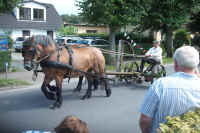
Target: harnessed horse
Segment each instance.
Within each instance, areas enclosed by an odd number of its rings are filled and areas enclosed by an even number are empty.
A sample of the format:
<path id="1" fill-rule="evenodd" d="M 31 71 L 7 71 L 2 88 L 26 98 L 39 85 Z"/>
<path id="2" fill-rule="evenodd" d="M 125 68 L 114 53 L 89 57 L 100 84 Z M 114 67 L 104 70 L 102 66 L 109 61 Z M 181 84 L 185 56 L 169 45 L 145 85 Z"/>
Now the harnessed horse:
<path id="1" fill-rule="evenodd" d="M 22 54 L 24 58 L 24 68 L 29 71 L 33 70 L 36 76 L 37 74 L 37 70 L 39 65 L 41 66 L 42 70 L 45 75 L 43 83 L 41 89 L 44 94 L 47 98 L 51 100 L 56 100 L 50 107 L 51 108 L 61 107 L 63 99 L 62 94 L 62 83 L 64 78 L 71 77 L 78 77 L 85 76 L 88 81 L 88 88 L 85 94 L 81 99 L 90 98 L 92 94 L 92 85 L 95 80 L 101 80 L 104 84 L 107 98 L 111 95 L 111 90 L 108 84 L 105 73 L 105 61 L 104 57 L 102 53 L 98 48 L 92 47 L 81 47 L 75 46 L 63 47 L 59 48 L 53 41 L 50 37 L 46 36 L 39 35 L 33 36 L 25 40 L 23 46 L 22 50 Z M 56 81 L 56 86 L 54 87 L 50 85 L 50 82 L 54 80 Z M 56 93 L 51 91 L 52 87 Z"/>

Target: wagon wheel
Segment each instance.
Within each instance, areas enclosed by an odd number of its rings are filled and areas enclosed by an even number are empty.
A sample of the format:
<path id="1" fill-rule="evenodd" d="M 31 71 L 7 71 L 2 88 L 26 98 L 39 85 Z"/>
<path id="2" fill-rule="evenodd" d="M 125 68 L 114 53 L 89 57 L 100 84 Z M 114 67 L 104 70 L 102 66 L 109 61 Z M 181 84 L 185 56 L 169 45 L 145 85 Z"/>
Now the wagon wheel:
<path id="1" fill-rule="evenodd" d="M 139 67 L 138 63 L 134 61 L 135 62 L 130 62 L 126 63 L 124 68 L 123 72 L 139 72 Z M 122 77 L 125 81 L 126 83 L 130 83 L 130 81 L 136 76 L 134 75 L 123 75 L 123 77 Z"/>
<path id="2" fill-rule="evenodd" d="M 161 64 L 157 65 L 156 65 L 150 70 L 145 72 L 144 77 L 145 75 L 145 81 L 151 81 L 149 82 L 153 83 L 154 79 L 158 79 L 158 78 L 166 76 L 166 72 L 165 67 Z"/>
<path id="3" fill-rule="evenodd" d="M 165 77 L 166 75 L 166 71 L 165 67 L 161 64 L 159 65 L 158 66 L 156 76 L 156 78 Z"/>

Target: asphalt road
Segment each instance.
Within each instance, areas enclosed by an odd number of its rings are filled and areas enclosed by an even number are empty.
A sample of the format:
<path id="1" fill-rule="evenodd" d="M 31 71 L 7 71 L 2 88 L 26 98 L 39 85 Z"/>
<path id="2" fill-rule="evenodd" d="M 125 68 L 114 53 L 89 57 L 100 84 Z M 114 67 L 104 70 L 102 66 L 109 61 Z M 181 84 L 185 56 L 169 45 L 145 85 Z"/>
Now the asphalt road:
<path id="1" fill-rule="evenodd" d="M 0 92 L 0 133 L 20 133 L 25 130 L 32 129 L 37 129 L 49 131 L 53 131 L 53 129 L 65 116 L 70 115 L 74 115 L 87 122 L 91 133 L 123 133 L 121 132 L 130 133 L 139 133 L 139 128 L 138 124 L 139 114 L 138 110 L 143 98 L 146 91 L 147 91 L 148 85 L 136 85 L 132 84 L 128 85 L 122 84 L 112 85 L 112 94 L 110 98 L 105 97 L 105 91 L 100 89 L 94 92 L 92 98 L 87 100 L 80 100 L 81 96 L 84 94 L 85 90 L 80 93 L 73 94 L 71 89 L 75 86 L 75 83 L 70 83 L 70 86 L 66 80 L 63 89 L 63 96 L 64 98 L 63 105 L 60 109 L 52 110 L 47 107 L 53 102 L 46 99 L 41 92 L 39 88 L 31 89 L 15 90 L 17 91 Z"/>
<path id="2" fill-rule="evenodd" d="M 139 116 L 140 115 L 138 111 L 145 94 L 147 92 L 149 84 L 142 84 L 138 85 L 133 83 L 128 85 L 123 83 L 112 84 L 112 94 L 110 98 L 105 97 L 105 91 L 101 89 L 94 92 L 91 99 L 84 100 L 80 100 L 81 96 L 86 92 L 82 89 L 81 93 L 72 93 L 72 89 L 75 88 L 77 82 L 73 81 L 68 84 L 68 82 L 64 80 L 63 89 L 63 99 L 64 97 L 63 105 L 60 109 L 52 110 L 48 108 L 52 101 L 47 100 L 39 88 L 27 89 L 20 89 L 9 91 L 4 91 L 0 92 L 0 133 L 20 133 L 23 131 L 33 129 L 38 130 L 51 131 L 63 120 L 65 116 L 70 115 L 74 115 L 87 122 L 91 133 L 140 133 L 138 122 Z M 168 73 L 172 73 L 172 66 L 167 67 Z M 86 88 L 86 85 L 83 87 Z"/>

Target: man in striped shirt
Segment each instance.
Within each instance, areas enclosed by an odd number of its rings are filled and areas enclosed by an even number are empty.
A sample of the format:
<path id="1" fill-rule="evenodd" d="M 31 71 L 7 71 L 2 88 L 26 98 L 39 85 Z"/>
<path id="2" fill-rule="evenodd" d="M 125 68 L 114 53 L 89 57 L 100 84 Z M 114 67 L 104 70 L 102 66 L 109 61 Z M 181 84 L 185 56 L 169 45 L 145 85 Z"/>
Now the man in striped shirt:
<path id="1" fill-rule="evenodd" d="M 187 112 L 187 111 L 195 109 L 196 107 L 200 107 L 200 79 L 197 75 L 196 70 L 198 66 L 199 62 L 199 55 L 198 51 L 194 48 L 190 46 L 184 46 L 176 50 L 173 58 L 174 60 L 174 69 L 176 73 L 166 77 L 161 78 L 155 81 L 150 87 L 145 97 L 140 109 L 141 114 L 140 118 L 140 122 L 139 122 L 142 133 L 156 133 L 159 127 L 159 123 L 164 123 L 166 120 L 166 116 L 173 116 L 180 115 Z"/>

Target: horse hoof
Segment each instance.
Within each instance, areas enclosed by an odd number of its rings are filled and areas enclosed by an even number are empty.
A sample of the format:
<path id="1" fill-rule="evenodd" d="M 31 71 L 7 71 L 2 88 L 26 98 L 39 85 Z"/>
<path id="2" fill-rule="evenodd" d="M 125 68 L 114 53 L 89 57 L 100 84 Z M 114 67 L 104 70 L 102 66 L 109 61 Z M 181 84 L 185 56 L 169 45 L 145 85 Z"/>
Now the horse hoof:
<path id="1" fill-rule="evenodd" d="M 60 108 L 62 104 L 61 103 L 57 103 L 56 106 L 58 108 Z"/>
<path id="2" fill-rule="evenodd" d="M 98 90 L 98 87 L 96 87 L 92 90 L 94 91 Z"/>
<path id="3" fill-rule="evenodd" d="M 91 95 L 84 95 L 81 99 L 81 100 L 85 100 L 87 97 L 87 99 L 91 98 Z"/>
<path id="4" fill-rule="evenodd" d="M 80 99 L 82 100 L 85 100 L 86 96 L 84 96 Z"/>
<path id="5" fill-rule="evenodd" d="M 49 106 L 49 108 L 55 110 L 53 109 L 60 108 L 62 104 L 58 102 L 55 102 L 55 103 Z"/>
<path id="6" fill-rule="evenodd" d="M 75 88 L 73 91 L 74 93 L 79 92 L 82 90 L 78 88 Z"/>
<path id="7" fill-rule="evenodd" d="M 106 90 L 106 95 L 108 98 L 111 94 L 111 89 L 107 89 L 109 90 Z"/>
<path id="8" fill-rule="evenodd" d="M 56 108 L 55 104 L 53 104 L 48 107 L 53 110 Z"/>

